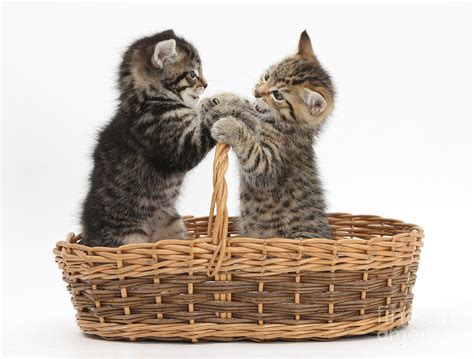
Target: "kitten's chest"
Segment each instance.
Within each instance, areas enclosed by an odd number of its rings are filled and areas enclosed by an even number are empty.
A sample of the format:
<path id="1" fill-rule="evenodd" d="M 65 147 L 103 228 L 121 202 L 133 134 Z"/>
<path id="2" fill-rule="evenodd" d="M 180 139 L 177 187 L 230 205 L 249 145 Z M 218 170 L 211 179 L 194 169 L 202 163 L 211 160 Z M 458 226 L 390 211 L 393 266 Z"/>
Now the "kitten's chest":
<path id="1" fill-rule="evenodd" d="M 174 176 L 171 176 L 165 180 L 156 188 L 154 195 L 161 198 L 165 201 L 167 200 L 171 201 L 175 201 L 179 194 L 183 183 L 184 175 L 182 174 L 178 174 Z"/>
<path id="2" fill-rule="evenodd" d="M 183 180 L 184 175 L 180 175 L 164 177 L 158 176 L 154 173 L 154 178 L 147 181 L 143 181 L 137 189 L 138 191 L 136 198 L 139 206 L 144 208 L 149 212 L 154 212 L 162 208 L 173 206 L 176 200 L 179 195 Z"/>

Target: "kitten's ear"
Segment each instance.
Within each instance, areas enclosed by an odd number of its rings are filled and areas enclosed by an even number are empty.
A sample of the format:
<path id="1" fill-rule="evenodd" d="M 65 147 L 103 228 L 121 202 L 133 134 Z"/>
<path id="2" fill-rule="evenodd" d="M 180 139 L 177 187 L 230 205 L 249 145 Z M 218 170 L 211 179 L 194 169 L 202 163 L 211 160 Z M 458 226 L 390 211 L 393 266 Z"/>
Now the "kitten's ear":
<path id="1" fill-rule="evenodd" d="M 161 41 L 156 44 L 152 57 L 152 62 L 156 67 L 161 68 L 167 63 L 171 63 L 175 61 L 177 57 L 176 42 L 173 38 L 169 40 Z"/>
<path id="2" fill-rule="evenodd" d="M 169 29 L 164 31 L 160 34 L 163 36 L 166 37 L 174 37 L 176 36 L 173 29 Z"/>
<path id="3" fill-rule="evenodd" d="M 310 90 L 305 88 L 303 91 L 302 96 L 304 102 L 309 109 L 312 116 L 318 116 L 322 113 L 324 112 L 328 105 L 327 100 L 318 92 Z"/>
<path id="4" fill-rule="evenodd" d="M 308 34 L 306 30 L 301 33 L 298 48 L 298 55 L 306 59 L 311 60 L 317 61 L 317 59 L 314 53 L 309 35 Z"/>

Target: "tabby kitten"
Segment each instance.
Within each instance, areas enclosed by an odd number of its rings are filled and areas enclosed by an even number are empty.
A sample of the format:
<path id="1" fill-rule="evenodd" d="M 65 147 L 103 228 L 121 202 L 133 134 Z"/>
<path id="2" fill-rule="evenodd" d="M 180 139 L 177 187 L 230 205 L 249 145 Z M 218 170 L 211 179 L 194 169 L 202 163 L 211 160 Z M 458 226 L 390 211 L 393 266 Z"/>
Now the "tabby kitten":
<path id="1" fill-rule="evenodd" d="M 210 131 L 216 141 L 232 146 L 240 163 L 240 195 L 241 203 L 240 229 L 243 236 L 265 238 L 274 237 L 297 238 L 331 238 L 331 234 L 323 191 L 318 176 L 313 145 L 315 137 L 333 108 L 334 89 L 329 75 L 321 66 L 312 49 L 310 38 L 305 30 L 301 35 L 297 54 L 287 58 L 270 68 L 255 88 L 256 105 L 254 107 L 247 101 L 235 95 L 223 94 L 203 102 L 202 110 L 210 120 L 214 121 L 219 118 Z"/>
<path id="2" fill-rule="evenodd" d="M 194 106 L 207 84 L 203 76 L 200 57 L 196 49 L 184 39 L 175 35 L 171 29 L 139 40 L 133 43 L 124 54 L 119 70 L 118 86 L 120 94 L 118 108 L 114 117 L 102 130 L 99 136 L 93 156 L 94 165 L 90 178 L 90 189 L 85 200 L 82 213 L 83 243 L 90 246 L 117 246 L 125 244 L 155 241 L 166 238 L 184 238 L 184 226 L 175 206 L 176 201 L 186 172 L 195 167 L 215 144 L 210 135 L 209 125 L 201 121 Z"/>

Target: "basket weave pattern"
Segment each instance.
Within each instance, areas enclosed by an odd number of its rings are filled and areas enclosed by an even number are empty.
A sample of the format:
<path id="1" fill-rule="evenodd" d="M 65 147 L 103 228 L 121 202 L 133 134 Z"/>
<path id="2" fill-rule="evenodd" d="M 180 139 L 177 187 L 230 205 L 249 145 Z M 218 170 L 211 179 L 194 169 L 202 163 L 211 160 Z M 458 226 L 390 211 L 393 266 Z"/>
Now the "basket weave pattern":
<path id="1" fill-rule="evenodd" d="M 156 243 L 131 244 L 115 248 L 83 246 L 80 242 L 80 235 L 69 234 L 66 240 L 57 243 L 54 253 L 73 300 L 78 324 L 85 333 L 112 339 L 206 340 L 229 340 L 248 339 L 258 341 L 280 339 L 325 339 L 387 331 L 404 325 L 410 321 L 413 293 L 423 236 L 423 230 L 415 225 L 376 216 L 342 214 L 331 214 L 330 221 L 335 239 L 306 239 L 300 240 L 279 238 L 263 239 L 239 237 L 235 217 L 228 218 L 226 209 L 227 191 L 224 176 L 228 163 L 226 146 L 218 146 L 214 166 L 214 194 L 209 217 L 185 217 L 187 231 L 185 240 L 162 240 Z"/>

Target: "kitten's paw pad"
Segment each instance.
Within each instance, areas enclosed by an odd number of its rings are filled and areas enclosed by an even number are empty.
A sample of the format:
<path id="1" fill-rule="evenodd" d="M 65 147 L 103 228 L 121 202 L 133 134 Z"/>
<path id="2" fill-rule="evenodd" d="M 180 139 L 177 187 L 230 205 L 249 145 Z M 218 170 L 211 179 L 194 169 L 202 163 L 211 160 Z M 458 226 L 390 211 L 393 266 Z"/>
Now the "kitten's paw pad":
<path id="1" fill-rule="evenodd" d="M 232 145 L 236 144 L 242 136 L 242 125 L 239 121 L 234 118 L 230 117 L 226 117 L 217 121 L 212 127 L 211 132 L 211 136 L 218 142 L 227 144 Z"/>

